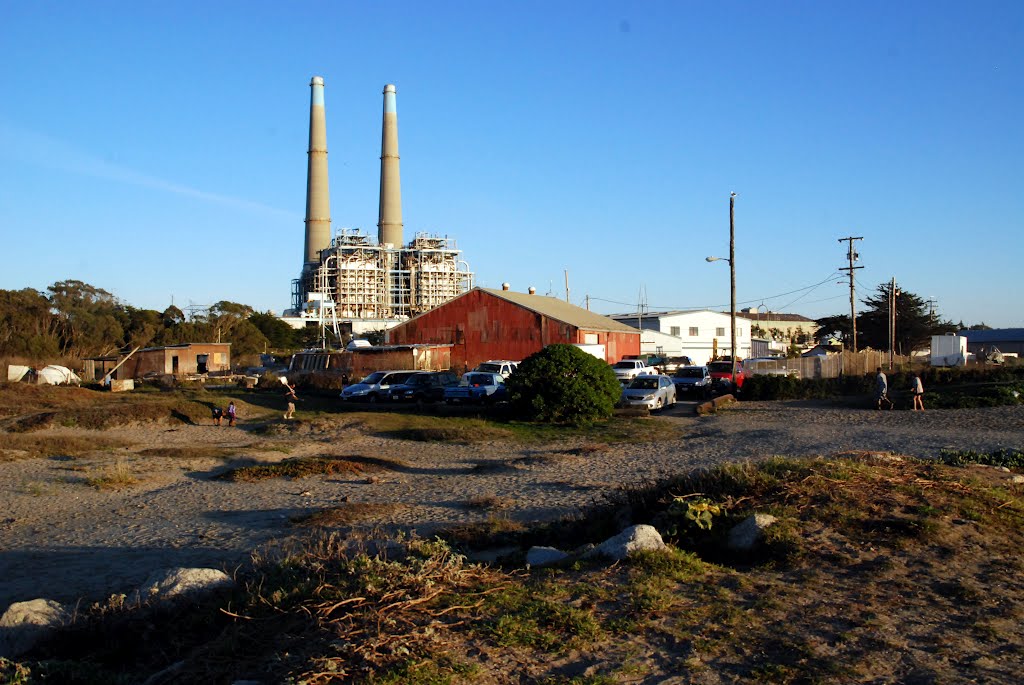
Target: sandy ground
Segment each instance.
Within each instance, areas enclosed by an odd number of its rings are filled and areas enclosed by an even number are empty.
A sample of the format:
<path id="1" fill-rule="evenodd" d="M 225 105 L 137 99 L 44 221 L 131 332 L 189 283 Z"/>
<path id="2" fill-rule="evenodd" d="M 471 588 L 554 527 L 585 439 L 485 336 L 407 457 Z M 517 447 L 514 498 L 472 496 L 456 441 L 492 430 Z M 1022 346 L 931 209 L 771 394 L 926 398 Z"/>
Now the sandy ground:
<path id="1" fill-rule="evenodd" d="M 521 521 L 549 520 L 616 496 L 625 487 L 646 483 L 699 466 L 776 455 L 830 455 L 852 450 L 884 451 L 922 457 L 936 456 L 944 449 L 1024 449 L 1024 407 L 916 412 L 857 410 L 798 403 L 747 403 L 712 417 L 691 417 L 684 407 L 654 419 L 678 425 L 679 439 L 664 442 L 622 445 L 587 454 L 584 442 L 535 448 L 496 443 L 465 445 L 434 444 L 368 436 L 350 428 L 307 431 L 300 423 L 282 435 L 259 436 L 242 427 L 144 425 L 103 431 L 103 437 L 123 439 L 130 447 L 72 459 L 59 457 L 0 462 L 0 609 L 15 601 L 44 597 L 66 602 L 96 601 L 137 588 L 152 572 L 180 566 L 207 566 L 231 571 L 246 563 L 254 549 L 309 531 L 292 524 L 292 518 L 334 507 L 364 503 L 387 505 L 366 526 L 400 527 L 426 535 L 439 526 L 483 520 L 494 514 Z M 314 455 L 348 456 L 357 461 L 394 460 L 402 465 L 376 472 L 240 483 L 215 478 L 228 467 Z M 157 457 L 138 454 L 152 447 L 227 448 L 238 458 Z M 122 489 L 95 489 L 86 481 L 117 463 L 139 481 Z M 507 506 L 496 513 L 472 504 L 475 498 L 496 497 Z M 74 432 L 78 429 L 58 428 L 45 433 Z"/>

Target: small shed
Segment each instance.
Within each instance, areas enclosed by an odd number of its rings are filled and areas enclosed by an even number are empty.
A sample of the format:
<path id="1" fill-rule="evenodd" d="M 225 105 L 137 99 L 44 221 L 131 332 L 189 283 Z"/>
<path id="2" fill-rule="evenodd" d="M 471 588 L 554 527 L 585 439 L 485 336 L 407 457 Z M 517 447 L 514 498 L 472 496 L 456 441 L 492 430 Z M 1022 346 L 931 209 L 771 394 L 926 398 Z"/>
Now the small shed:
<path id="1" fill-rule="evenodd" d="M 119 380 L 139 378 L 156 375 L 184 376 L 189 375 L 214 375 L 231 373 L 230 343 L 183 343 L 169 346 L 145 348 L 127 356 L 127 360 L 116 370 L 114 377 Z"/>
<path id="2" fill-rule="evenodd" d="M 519 361 L 553 343 L 604 345 L 606 361 L 616 362 L 628 354 L 640 354 L 640 330 L 553 297 L 477 287 L 427 312 L 400 324 L 387 332 L 388 342 L 394 344 L 419 344 L 452 345 L 451 360 L 452 368 L 471 368 L 484 361 L 497 359 Z"/>

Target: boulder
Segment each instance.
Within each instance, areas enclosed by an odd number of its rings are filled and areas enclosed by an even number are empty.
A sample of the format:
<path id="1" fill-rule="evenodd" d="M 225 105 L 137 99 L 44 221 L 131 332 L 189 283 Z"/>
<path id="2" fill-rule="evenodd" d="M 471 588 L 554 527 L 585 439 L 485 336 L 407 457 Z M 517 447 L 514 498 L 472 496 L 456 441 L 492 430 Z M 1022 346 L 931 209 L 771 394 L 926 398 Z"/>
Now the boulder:
<path id="1" fill-rule="evenodd" d="M 587 558 L 598 556 L 620 561 L 637 551 L 662 549 L 666 546 L 659 532 L 652 526 L 644 524 L 628 527 L 617 535 L 610 538 L 585 554 Z"/>
<path id="2" fill-rule="evenodd" d="M 16 657 L 28 651 L 41 639 L 69 622 L 71 617 L 70 612 L 62 605 L 54 601 L 45 599 L 37 599 L 12 604 L 0 618 L 0 657 Z"/>
<path id="3" fill-rule="evenodd" d="M 137 592 L 136 599 L 142 602 L 157 602 L 190 598 L 196 595 L 233 586 L 234 582 L 228 575 L 219 570 L 206 568 L 177 568 L 152 574 Z"/>
<path id="4" fill-rule="evenodd" d="M 528 566 L 535 567 L 542 567 L 556 564 L 568 558 L 568 554 L 553 547 L 535 546 L 529 549 L 526 555 L 526 562 Z"/>
<path id="5" fill-rule="evenodd" d="M 757 513 L 750 516 L 730 530 L 727 537 L 727 544 L 730 549 L 737 551 L 750 551 L 764 539 L 764 530 L 776 522 L 777 518 L 769 514 Z"/>

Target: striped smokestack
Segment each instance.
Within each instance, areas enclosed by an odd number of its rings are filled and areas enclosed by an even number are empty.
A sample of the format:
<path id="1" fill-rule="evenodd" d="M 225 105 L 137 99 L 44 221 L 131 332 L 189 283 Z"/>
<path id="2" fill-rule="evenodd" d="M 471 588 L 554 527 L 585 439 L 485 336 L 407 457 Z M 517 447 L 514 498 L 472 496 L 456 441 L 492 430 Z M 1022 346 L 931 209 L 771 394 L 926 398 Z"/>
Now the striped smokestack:
<path id="1" fill-rule="evenodd" d="M 381 159 L 380 194 L 379 207 L 378 240 L 379 244 L 390 244 L 396 248 L 403 247 L 403 228 L 401 208 L 401 195 L 399 165 L 396 96 L 395 85 L 387 84 L 384 89 Z"/>
<path id="2" fill-rule="evenodd" d="M 324 82 L 322 77 L 316 76 L 310 81 L 311 91 L 305 227 L 305 243 L 304 260 L 306 264 L 320 264 L 319 252 L 330 246 L 330 217 L 326 133 L 324 98 Z"/>

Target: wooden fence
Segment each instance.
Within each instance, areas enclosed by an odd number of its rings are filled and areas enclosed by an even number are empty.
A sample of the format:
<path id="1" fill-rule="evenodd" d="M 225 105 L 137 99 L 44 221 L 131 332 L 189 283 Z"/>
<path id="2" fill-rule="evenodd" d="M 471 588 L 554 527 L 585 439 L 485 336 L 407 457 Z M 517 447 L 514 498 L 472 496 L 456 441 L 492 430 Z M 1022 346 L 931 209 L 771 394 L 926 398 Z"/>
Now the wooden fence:
<path id="1" fill-rule="evenodd" d="M 888 373 L 890 360 L 889 353 L 885 351 L 867 350 L 857 352 L 847 351 L 822 357 L 781 358 L 777 360 L 762 360 L 752 363 L 754 374 L 759 372 L 772 374 L 787 373 L 795 373 L 800 378 L 807 379 L 836 378 L 843 375 L 860 375 L 873 374 L 879 366 Z M 893 355 L 893 368 L 901 368 L 910 363 L 909 356 Z"/>

